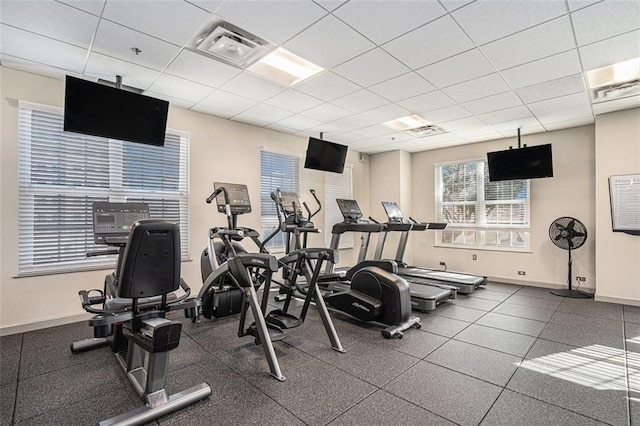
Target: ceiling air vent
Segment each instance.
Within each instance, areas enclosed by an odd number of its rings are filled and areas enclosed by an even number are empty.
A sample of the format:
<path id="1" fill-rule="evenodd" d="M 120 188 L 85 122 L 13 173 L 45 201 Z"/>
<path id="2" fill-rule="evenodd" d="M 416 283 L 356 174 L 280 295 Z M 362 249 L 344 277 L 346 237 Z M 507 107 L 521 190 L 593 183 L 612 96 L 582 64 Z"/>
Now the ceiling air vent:
<path id="1" fill-rule="evenodd" d="M 216 17 L 214 17 L 199 29 L 199 30 L 188 45 L 192 50 L 228 64 L 241 68 L 245 68 L 275 48 L 275 45 Z"/>
<path id="2" fill-rule="evenodd" d="M 431 124 L 411 129 L 405 130 L 404 133 L 408 134 L 415 137 L 422 137 L 433 136 L 439 134 L 445 133 L 444 129 L 436 125 Z"/>

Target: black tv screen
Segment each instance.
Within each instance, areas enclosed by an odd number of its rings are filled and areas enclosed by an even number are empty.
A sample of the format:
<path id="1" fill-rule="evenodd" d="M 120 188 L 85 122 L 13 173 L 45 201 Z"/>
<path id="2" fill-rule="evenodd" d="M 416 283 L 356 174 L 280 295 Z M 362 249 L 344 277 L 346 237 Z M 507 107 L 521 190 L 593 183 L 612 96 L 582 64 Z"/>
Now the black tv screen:
<path id="1" fill-rule="evenodd" d="M 487 154 L 488 165 L 490 181 L 497 181 L 553 177 L 553 172 L 552 151 L 551 144 L 533 146 L 516 149 L 512 149 L 501 151 L 491 152 Z"/>
<path id="2" fill-rule="evenodd" d="M 348 149 L 347 146 L 310 137 L 306 153 L 305 164 L 305 168 L 318 170 L 337 173 L 343 173 L 345 163 Z"/>
<path id="3" fill-rule="evenodd" d="M 72 132 L 160 146 L 164 146 L 168 108 L 169 103 L 166 101 L 69 76 L 66 76 L 64 118 L 64 130 Z"/>

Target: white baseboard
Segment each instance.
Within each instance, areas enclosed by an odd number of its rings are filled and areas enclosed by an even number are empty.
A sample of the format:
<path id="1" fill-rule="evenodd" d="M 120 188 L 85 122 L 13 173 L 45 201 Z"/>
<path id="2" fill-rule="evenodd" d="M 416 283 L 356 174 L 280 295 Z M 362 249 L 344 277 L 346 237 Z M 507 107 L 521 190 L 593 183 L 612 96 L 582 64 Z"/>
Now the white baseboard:
<path id="1" fill-rule="evenodd" d="M 596 301 L 620 304 L 634 306 L 640 306 L 640 300 L 634 299 L 625 298 L 608 296 L 604 296 L 596 294 L 595 299 Z"/>
<path id="2" fill-rule="evenodd" d="M 498 283 L 502 283 L 518 285 L 540 287 L 552 289 L 566 289 L 568 285 L 564 284 L 551 283 L 532 281 L 528 281 L 510 278 L 496 277 L 492 277 L 488 276 L 487 279 L 489 283 L 493 282 Z M 580 290 L 592 293 L 596 290 L 590 287 L 585 286 L 581 286 Z"/>
<path id="3" fill-rule="evenodd" d="M 56 317 L 33 322 L 3 327 L 0 327 L 0 336 L 4 336 L 38 330 L 55 326 L 67 324 L 85 320 L 87 320 L 93 316 L 87 313 L 82 314 L 78 314 L 62 317 Z"/>

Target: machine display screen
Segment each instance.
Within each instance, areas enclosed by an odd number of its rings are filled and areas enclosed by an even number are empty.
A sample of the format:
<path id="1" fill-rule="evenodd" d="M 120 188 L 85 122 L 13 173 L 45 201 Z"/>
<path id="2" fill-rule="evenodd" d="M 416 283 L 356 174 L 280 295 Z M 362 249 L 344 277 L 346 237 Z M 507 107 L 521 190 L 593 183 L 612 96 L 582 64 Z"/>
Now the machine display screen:
<path id="1" fill-rule="evenodd" d="M 94 202 L 92 206 L 93 219 L 94 241 L 97 244 L 111 244 L 126 243 L 131 227 L 135 222 L 140 220 L 149 219 L 149 206 L 144 203 L 125 203 L 103 202 Z"/>
<path id="2" fill-rule="evenodd" d="M 349 220 L 358 219 L 362 217 L 362 212 L 359 207 L 359 206 L 355 200 L 341 199 L 336 199 L 336 201 L 342 214 L 344 218 Z"/>
<path id="3" fill-rule="evenodd" d="M 403 216 L 401 210 L 395 202 L 382 202 L 383 207 L 387 215 L 390 222 L 403 222 Z"/>
<path id="4" fill-rule="evenodd" d="M 302 212 L 302 206 L 297 193 L 293 192 L 280 192 L 280 196 L 281 200 L 284 210 L 285 214 L 290 215 L 288 214 L 293 214 L 297 211 L 300 215 Z"/>
<path id="5" fill-rule="evenodd" d="M 227 190 L 229 197 L 229 201 L 231 209 L 231 213 L 240 214 L 251 212 L 251 207 L 247 185 L 241 184 L 229 183 L 221 182 L 214 182 L 214 190 L 223 187 Z M 225 211 L 225 204 L 224 193 L 220 193 L 216 198 L 217 207 L 219 212 L 224 213 Z"/>

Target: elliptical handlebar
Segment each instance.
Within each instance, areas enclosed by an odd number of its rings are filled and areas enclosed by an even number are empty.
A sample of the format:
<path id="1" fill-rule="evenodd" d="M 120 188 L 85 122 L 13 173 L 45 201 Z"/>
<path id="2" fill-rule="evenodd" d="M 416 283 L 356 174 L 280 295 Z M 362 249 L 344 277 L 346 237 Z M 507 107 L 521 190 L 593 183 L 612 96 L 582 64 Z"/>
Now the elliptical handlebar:
<path id="1" fill-rule="evenodd" d="M 310 211 L 307 207 L 307 211 L 308 213 L 309 211 L 309 216 L 308 220 L 310 221 L 315 215 L 321 211 L 322 207 L 322 205 L 318 197 L 317 197 L 315 189 L 310 189 L 310 192 L 315 200 L 318 206 L 318 208 L 312 213 L 310 213 Z M 306 208 L 306 204 L 304 203 Z"/>
<path id="2" fill-rule="evenodd" d="M 214 190 L 214 191 L 206 200 L 207 205 L 212 203 L 212 202 L 220 193 L 224 193 L 225 209 L 225 214 L 227 218 L 228 226 L 229 230 L 234 228 L 233 223 L 233 215 L 232 217 L 230 202 L 228 190 L 223 186 Z"/>
<path id="3" fill-rule="evenodd" d="M 282 202 L 281 193 L 280 189 L 276 189 L 273 193 L 272 191 L 270 195 L 272 199 L 276 204 L 276 213 L 278 221 L 278 226 L 264 239 L 260 245 L 259 250 L 261 252 L 263 252 L 268 242 L 274 238 L 280 231 L 283 224 L 283 220 L 281 216 L 281 212 Z"/>

